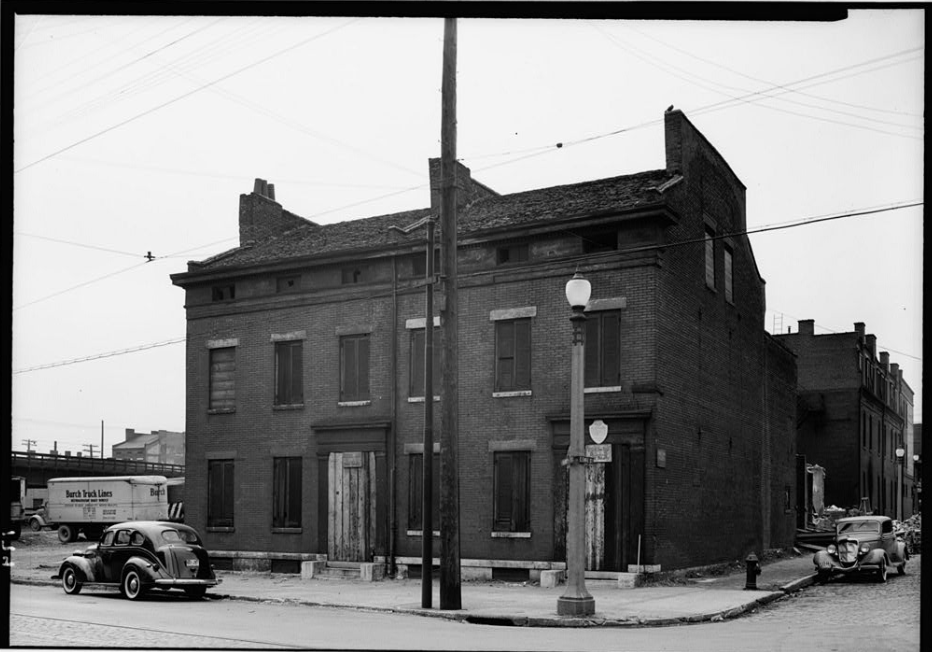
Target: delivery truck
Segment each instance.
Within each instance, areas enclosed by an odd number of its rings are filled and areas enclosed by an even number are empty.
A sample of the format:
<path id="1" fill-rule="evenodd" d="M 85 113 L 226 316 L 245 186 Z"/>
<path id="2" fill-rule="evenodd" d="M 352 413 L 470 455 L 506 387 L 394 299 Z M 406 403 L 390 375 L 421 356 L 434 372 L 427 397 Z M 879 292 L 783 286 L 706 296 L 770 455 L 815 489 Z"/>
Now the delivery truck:
<path id="1" fill-rule="evenodd" d="M 19 476 L 12 476 L 10 486 L 10 505 L 9 520 L 5 519 L 2 527 L 3 533 L 10 532 L 9 538 L 13 540 L 19 539 L 25 518 L 25 508 L 24 503 L 26 491 L 26 478 Z"/>
<path id="2" fill-rule="evenodd" d="M 48 501 L 46 507 L 47 522 L 50 527 L 57 528 L 59 540 L 63 543 L 73 542 L 81 532 L 89 540 L 95 540 L 99 538 L 104 528 L 115 523 L 134 520 L 168 520 L 167 486 L 169 481 L 163 476 L 140 476 L 80 477 L 56 478 L 48 480 Z"/>

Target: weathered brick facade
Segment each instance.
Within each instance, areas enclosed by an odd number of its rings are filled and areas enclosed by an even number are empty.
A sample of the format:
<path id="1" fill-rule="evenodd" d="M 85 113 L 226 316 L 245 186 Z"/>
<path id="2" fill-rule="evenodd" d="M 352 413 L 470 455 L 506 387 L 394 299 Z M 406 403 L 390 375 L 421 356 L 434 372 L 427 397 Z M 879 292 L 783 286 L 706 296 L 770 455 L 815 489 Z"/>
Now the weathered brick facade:
<path id="1" fill-rule="evenodd" d="M 666 112 L 666 169 L 503 196 L 471 179 L 467 168 L 458 165 L 457 185 L 468 199 L 459 210 L 460 526 L 462 559 L 564 561 L 565 457 L 569 434 L 570 324 L 563 286 L 578 268 L 594 288 L 588 311 L 618 310 L 621 336 L 619 385 L 586 388 L 586 425 L 599 418 L 608 425 L 607 463 L 593 466 L 591 479 L 601 548 L 592 554 L 598 567 L 621 571 L 636 561 L 673 568 L 714 562 L 793 543 L 796 359 L 763 330 L 764 286 L 745 235 L 745 189 L 724 160 L 679 110 Z M 363 556 L 417 557 L 421 550 L 420 532 L 407 530 L 411 456 L 423 452 L 423 397 L 409 397 L 411 330 L 424 324 L 423 272 L 415 265 L 423 255 L 423 231 L 404 235 L 388 228 L 407 226 L 431 213 L 428 209 L 324 226 L 299 224 L 269 196 L 241 196 L 241 246 L 171 277 L 187 292 L 187 517 L 214 550 L 333 554 L 336 529 L 358 521 Z M 503 532 L 493 529 L 495 455 L 509 450 L 529 453 L 528 531 Z M 530 390 L 496 392 L 496 322 L 517 317 L 530 320 Z M 302 524 L 297 528 L 272 527 L 273 462 L 274 457 L 302 458 Z M 273 406 L 274 343 L 286 337 L 303 342 L 303 404 Z M 368 334 L 369 399 L 340 403 L 340 336 Z M 234 527 L 208 527 L 208 462 L 234 460 Z M 235 348 L 235 411 L 209 410 L 211 346 Z M 361 469 L 367 480 L 347 490 L 348 469 Z M 358 488 L 361 509 L 336 507 Z M 706 252 L 713 256 L 714 284 L 706 282 Z M 522 254 L 506 261 L 501 250 L 518 247 Z M 235 286 L 232 300 L 213 288 Z M 435 409 L 435 440 L 439 441 L 439 409 Z M 282 278 L 298 279 L 283 292 Z"/>
<path id="2" fill-rule="evenodd" d="M 797 448 L 808 464 L 817 464 L 825 469 L 825 506 L 837 506 L 847 509 L 860 507 L 862 498 L 866 498 L 873 512 L 896 517 L 897 497 L 900 487 L 895 450 L 902 445 L 911 464 L 913 391 L 905 381 L 898 364 L 890 362 L 888 352 L 877 352 L 876 335 L 865 333 L 865 324 L 858 321 L 850 332 L 815 335 L 813 320 L 800 320 L 797 333 L 779 335 L 775 338 L 794 352 L 798 360 L 798 425 Z"/>

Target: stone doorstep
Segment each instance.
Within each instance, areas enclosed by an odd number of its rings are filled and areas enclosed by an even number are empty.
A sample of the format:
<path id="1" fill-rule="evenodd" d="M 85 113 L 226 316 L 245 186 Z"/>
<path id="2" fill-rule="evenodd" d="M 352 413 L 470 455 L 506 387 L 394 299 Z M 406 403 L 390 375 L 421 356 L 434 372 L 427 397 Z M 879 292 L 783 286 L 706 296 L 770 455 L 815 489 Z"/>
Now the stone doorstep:
<path id="1" fill-rule="evenodd" d="M 303 561 L 301 565 L 301 579 L 307 580 L 329 576 L 333 576 L 358 578 L 362 581 L 370 582 L 383 580 L 385 575 L 385 568 L 383 563 L 338 563 L 323 561 Z"/>
<path id="2" fill-rule="evenodd" d="M 644 579 L 642 574 L 630 572 L 611 572 L 587 571 L 585 574 L 585 579 L 598 581 L 607 580 L 614 581 L 616 588 L 623 589 L 640 587 L 643 583 Z M 566 582 L 566 570 L 551 570 L 549 571 L 541 571 L 540 580 L 540 584 L 541 588 L 554 588 Z"/>

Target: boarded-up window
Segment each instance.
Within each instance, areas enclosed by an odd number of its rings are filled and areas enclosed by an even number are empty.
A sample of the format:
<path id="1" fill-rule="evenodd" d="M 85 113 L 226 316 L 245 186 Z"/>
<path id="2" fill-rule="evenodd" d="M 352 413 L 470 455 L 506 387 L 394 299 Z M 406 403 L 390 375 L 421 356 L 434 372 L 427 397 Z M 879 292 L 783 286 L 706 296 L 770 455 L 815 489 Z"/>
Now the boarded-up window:
<path id="1" fill-rule="evenodd" d="M 733 303 L 734 301 L 733 290 L 733 252 L 731 248 L 725 245 L 724 250 L 724 263 L 723 267 L 724 277 L 724 288 L 726 301 Z"/>
<path id="2" fill-rule="evenodd" d="M 527 390 L 531 388 L 531 318 L 521 318 L 523 319 L 497 321 L 495 325 L 496 329 L 496 360 L 495 391 Z"/>
<path id="3" fill-rule="evenodd" d="M 293 341 L 276 342 L 275 347 L 275 382 L 274 405 L 290 405 L 303 403 L 303 341 L 297 340 Z"/>
<path id="4" fill-rule="evenodd" d="M 498 265 L 512 263 L 525 262 L 529 260 L 529 246 L 526 242 L 521 244 L 513 244 L 497 248 L 496 253 L 496 261 Z"/>
<path id="5" fill-rule="evenodd" d="M 585 351 L 585 387 L 612 387 L 620 385 L 620 311 L 616 310 L 592 312 L 587 315 L 586 326 Z"/>
<path id="6" fill-rule="evenodd" d="M 530 452 L 525 451 L 494 452 L 494 496 L 493 531 L 506 532 L 530 532 L 529 516 L 530 476 L 529 470 Z"/>
<path id="7" fill-rule="evenodd" d="M 209 364 L 210 369 L 209 376 L 209 410 L 235 410 L 235 347 L 220 348 L 210 349 L 209 354 L 210 359 Z"/>
<path id="8" fill-rule="evenodd" d="M 422 530 L 423 526 L 423 454 L 418 454 L 409 455 L 408 528 L 410 530 Z M 432 461 L 432 530 L 439 530 L 440 461 L 439 454 L 434 453 Z"/>
<path id="9" fill-rule="evenodd" d="M 425 397 L 425 339 L 426 331 L 422 329 L 411 331 L 410 370 L 409 397 Z M 436 397 L 440 395 L 440 329 L 435 327 L 433 333 L 433 365 L 432 369 L 433 379 L 433 392 Z"/>
<path id="10" fill-rule="evenodd" d="M 233 460 L 208 460 L 208 494 L 207 523 L 208 527 L 234 527 L 234 464 Z"/>
<path id="11" fill-rule="evenodd" d="M 272 526 L 276 528 L 301 528 L 302 461 L 300 457 L 279 457 L 273 459 L 273 487 Z"/>
<path id="12" fill-rule="evenodd" d="M 341 370 L 340 401 L 344 402 L 369 400 L 369 334 L 364 334 L 345 336 L 340 338 L 341 356 Z"/>
<path id="13" fill-rule="evenodd" d="M 714 289 L 715 285 L 714 247 L 714 232 L 711 228 L 706 228 L 705 233 L 705 279 L 707 287 Z"/>

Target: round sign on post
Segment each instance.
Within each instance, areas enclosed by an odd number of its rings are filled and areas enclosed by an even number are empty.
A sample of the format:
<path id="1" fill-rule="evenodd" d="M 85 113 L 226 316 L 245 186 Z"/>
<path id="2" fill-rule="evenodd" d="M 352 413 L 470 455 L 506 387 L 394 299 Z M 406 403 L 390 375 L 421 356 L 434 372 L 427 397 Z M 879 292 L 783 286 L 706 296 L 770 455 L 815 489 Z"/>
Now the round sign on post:
<path id="1" fill-rule="evenodd" d="M 589 435 L 596 444 L 600 444 L 604 442 L 608 433 L 608 427 L 606 423 L 600 419 L 593 422 L 589 427 Z"/>

